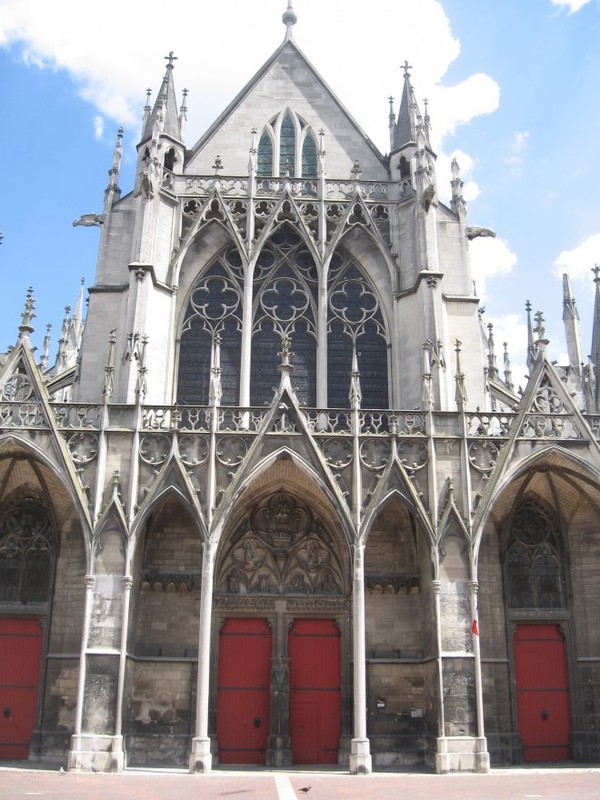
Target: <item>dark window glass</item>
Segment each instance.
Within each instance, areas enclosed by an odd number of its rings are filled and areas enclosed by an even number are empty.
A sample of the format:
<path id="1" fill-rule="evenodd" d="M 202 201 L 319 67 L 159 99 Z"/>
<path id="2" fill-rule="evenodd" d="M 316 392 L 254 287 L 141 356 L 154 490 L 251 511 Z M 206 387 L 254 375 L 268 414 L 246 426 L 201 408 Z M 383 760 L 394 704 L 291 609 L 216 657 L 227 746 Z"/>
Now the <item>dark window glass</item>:
<path id="1" fill-rule="evenodd" d="M 269 177 L 273 175 L 273 147 L 271 139 L 267 133 L 263 133 L 259 141 L 257 159 L 257 175 L 260 177 Z"/>
<path id="2" fill-rule="evenodd" d="M 283 120 L 280 131 L 280 151 L 279 172 L 280 176 L 284 176 L 295 177 L 295 142 L 296 136 L 294 124 L 290 114 L 288 113 Z"/>
<path id="3" fill-rule="evenodd" d="M 302 177 L 317 177 L 317 150 L 315 141 L 313 135 L 308 133 L 304 141 L 302 151 Z"/>

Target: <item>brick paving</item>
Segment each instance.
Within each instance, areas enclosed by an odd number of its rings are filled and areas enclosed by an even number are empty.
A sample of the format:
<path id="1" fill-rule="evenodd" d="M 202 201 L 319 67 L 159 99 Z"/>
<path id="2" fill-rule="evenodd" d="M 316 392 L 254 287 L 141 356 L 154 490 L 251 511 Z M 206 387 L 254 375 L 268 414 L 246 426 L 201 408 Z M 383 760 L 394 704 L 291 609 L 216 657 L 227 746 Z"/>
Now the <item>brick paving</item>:
<path id="1" fill-rule="evenodd" d="M 600 800 L 600 768 L 516 769 L 494 770 L 489 775 L 455 774 L 448 775 L 381 773 L 358 777 L 336 772 L 268 772 L 216 771 L 208 775 L 190 775 L 182 771 L 148 771 L 128 770 L 121 774 L 61 774 L 56 770 L 0 767 L 0 800 L 21 800 L 28 798 L 72 800 L 217 800 L 223 798 L 234 800 L 347 800 L 386 800 L 391 797 L 406 800 L 432 800 L 439 796 L 447 800 Z"/>

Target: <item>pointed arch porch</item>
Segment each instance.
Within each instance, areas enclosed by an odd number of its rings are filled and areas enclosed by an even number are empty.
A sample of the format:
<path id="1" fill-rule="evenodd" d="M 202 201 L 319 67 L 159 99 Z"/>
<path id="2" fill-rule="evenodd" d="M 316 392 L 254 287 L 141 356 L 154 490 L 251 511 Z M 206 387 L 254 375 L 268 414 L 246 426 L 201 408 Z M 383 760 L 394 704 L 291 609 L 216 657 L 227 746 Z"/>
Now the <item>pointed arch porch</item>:
<path id="1" fill-rule="evenodd" d="M 594 731 L 600 709 L 599 698 L 592 688 L 600 673 L 600 639 L 590 621 L 600 612 L 592 563 L 600 546 L 600 475 L 591 457 L 588 462 L 558 446 L 544 447 L 511 465 L 495 489 L 479 531 L 477 555 L 477 577 L 479 585 L 479 622 L 487 735 L 492 759 L 495 763 L 560 760 L 591 761 L 597 757 Z"/>
<path id="2" fill-rule="evenodd" d="M 213 740 L 213 750 L 221 763 L 262 763 L 274 766 L 308 763 L 347 763 L 351 730 L 351 554 L 344 516 L 334 506 L 331 494 L 302 460 L 282 451 L 255 470 L 236 494 L 235 501 L 219 526 L 222 531 L 215 557 L 214 603 L 212 628 L 211 715 L 209 726 Z M 267 684 L 259 707 L 253 705 L 259 695 L 241 691 L 231 699 L 234 663 L 249 646 L 254 654 L 253 643 L 264 640 L 269 638 L 258 668 Z M 237 711 L 233 731 L 227 715 L 232 701 Z"/>

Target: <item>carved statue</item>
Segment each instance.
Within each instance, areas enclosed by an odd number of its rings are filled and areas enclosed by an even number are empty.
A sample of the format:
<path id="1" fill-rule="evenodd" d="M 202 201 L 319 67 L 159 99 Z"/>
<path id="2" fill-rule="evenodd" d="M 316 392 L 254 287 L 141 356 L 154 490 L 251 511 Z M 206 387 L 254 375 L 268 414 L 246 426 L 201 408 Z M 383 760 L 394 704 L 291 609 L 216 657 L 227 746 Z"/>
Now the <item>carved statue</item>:
<path id="1" fill-rule="evenodd" d="M 101 215 L 94 213 L 89 213 L 81 216 L 76 220 L 72 223 L 74 227 L 78 226 L 89 227 L 98 226 L 98 227 L 102 226 L 105 220 L 105 215 L 101 214 Z"/>
<path id="2" fill-rule="evenodd" d="M 466 235 L 469 240 L 472 240 L 479 237 L 489 237 L 494 238 L 496 237 L 496 233 L 490 229 L 482 227 L 466 227 Z"/>

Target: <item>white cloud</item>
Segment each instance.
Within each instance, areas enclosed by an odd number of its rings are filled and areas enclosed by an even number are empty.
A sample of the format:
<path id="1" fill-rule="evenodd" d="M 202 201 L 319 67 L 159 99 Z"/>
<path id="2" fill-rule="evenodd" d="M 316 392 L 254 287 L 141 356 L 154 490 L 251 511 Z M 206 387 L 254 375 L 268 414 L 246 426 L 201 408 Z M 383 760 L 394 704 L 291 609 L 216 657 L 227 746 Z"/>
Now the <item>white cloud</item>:
<path id="1" fill-rule="evenodd" d="M 472 275 L 476 285 L 477 294 L 484 302 L 487 298 L 487 283 L 493 277 L 510 274 L 517 262 L 517 255 L 511 251 L 508 245 L 502 238 L 475 238 L 470 244 L 470 248 Z"/>
<path id="2" fill-rule="evenodd" d="M 170 0 L 168 15 L 147 13 L 147 5 L 139 0 L 104 0 L 101 13 L 90 15 L 85 4 L 75 4 L 70 0 L 0 0 L 0 45 L 16 45 L 27 64 L 68 72 L 81 96 L 116 127 L 124 124 L 135 138 L 139 130 L 147 85 L 157 91 L 164 71 L 163 57 L 171 48 L 178 57 L 175 74 L 177 89 L 189 88 L 188 145 L 198 138 L 280 43 L 285 32 L 280 18 L 285 7 L 283 0 L 262 0 L 256 4 L 243 0 L 222 0 L 219 4 L 202 2 L 191 6 L 183 0 Z M 444 136 L 477 116 L 495 111 L 499 101 L 499 86 L 487 75 L 475 74 L 455 86 L 441 86 L 449 66 L 460 54 L 460 44 L 451 32 L 449 20 L 439 0 L 392 4 L 387 0 L 349 0 L 343 5 L 295 0 L 298 23 L 293 30 L 295 40 L 383 152 L 389 148 L 387 126 L 387 95 L 393 93 L 398 103 L 402 87 L 401 61 L 408 60 L 418 98 L 429 97 L 435 147 L 440 148 Z M 185 16 L 188 24 L 175 24 Z"/>
<path id="3" fill-rule="evenodd" d="M 102 139 L 104 132 L 104 120 L 102 116 L 97 115 L 93 117 L 94 137 L 96 139 Z"/>
<path id="4" fill-rule="evenodd" d="M 512 175 L 516 177 L 522 176 L 524 159 L 524 153 L 527 147 L 530 134 L 528 131 L 516 131 L 513 135 L 510 148 L 512 154 L 504 159 L 504 163 L 508 166 Z"/>
<path id="5" fill-rule="evenodd" d="M 569 14 L 575 13 L 588 4 L 592 0 L 549 0 L 553 5 L 559 7 L 563 7 L 567 9 Z"/>
<path id="6" fill-rule="evenodd" d="M 592 286 L 591 271 L 595 264 L 600 264 L 600 232 L 589 236 L 581 243 L 573 249 L 562 251 L 553 263 L 553 272 L 557 277 L 561 277 L 565 273 L 575 280 L 584 280 Z"/>

